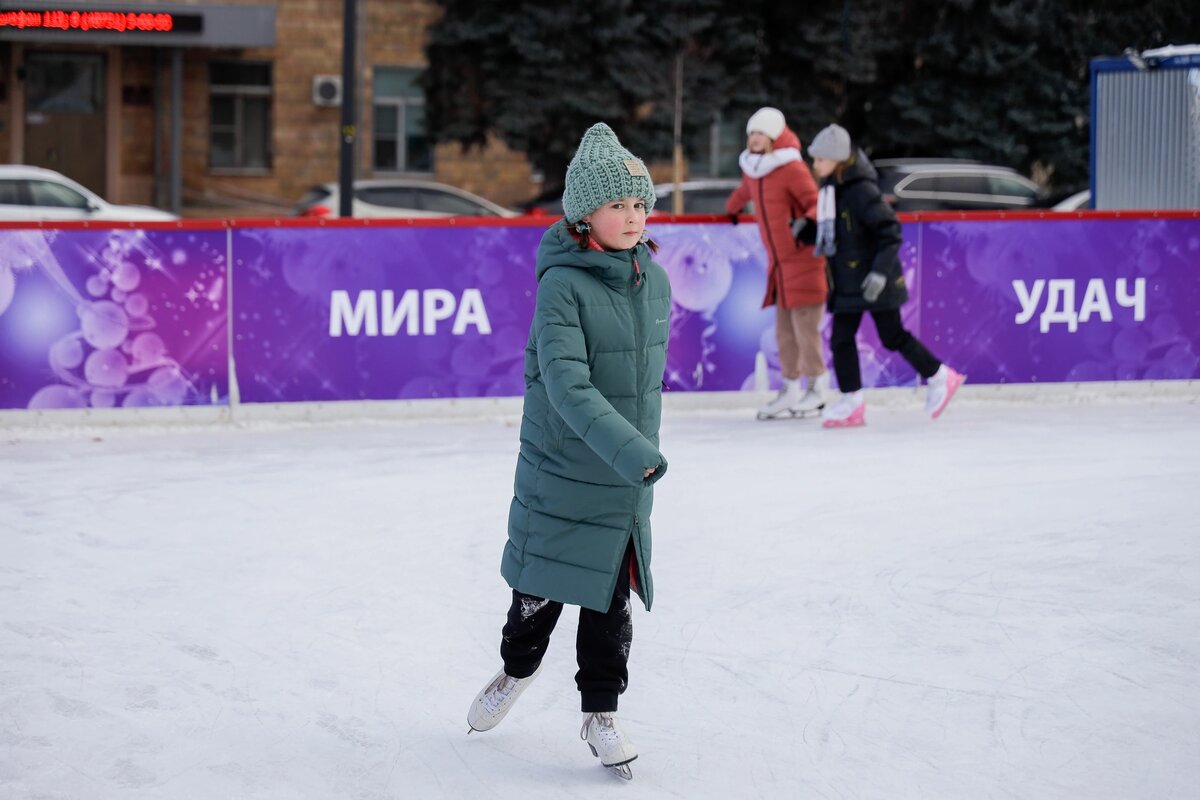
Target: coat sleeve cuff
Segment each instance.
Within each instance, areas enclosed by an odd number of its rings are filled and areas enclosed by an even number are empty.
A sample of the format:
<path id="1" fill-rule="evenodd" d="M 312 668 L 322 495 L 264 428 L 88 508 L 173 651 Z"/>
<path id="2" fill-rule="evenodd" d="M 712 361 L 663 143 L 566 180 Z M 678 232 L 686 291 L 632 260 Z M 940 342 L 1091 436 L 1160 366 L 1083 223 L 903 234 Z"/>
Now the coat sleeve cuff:
<path id="1" fill-rule="evenodd" d="M 612 464 L 613 468 L 624 480 L 634 485 L 649 485 L 658 480 L 666 468 L 666 460 L 658 450 L 645 438 L 640 436 L 628 443 L 618 452 Z M 649 478 L 645 478 L 645 470 L 655 467 L 655 471 Z"/>

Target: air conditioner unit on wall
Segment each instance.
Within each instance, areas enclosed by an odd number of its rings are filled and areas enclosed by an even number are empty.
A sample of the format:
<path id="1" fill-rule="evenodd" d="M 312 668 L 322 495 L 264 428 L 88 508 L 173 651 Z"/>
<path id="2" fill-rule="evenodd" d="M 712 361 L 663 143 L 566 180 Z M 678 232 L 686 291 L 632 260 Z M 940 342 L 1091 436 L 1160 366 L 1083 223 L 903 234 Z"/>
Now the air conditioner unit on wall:
<path id="1" fill-rule="evenodd" d="M 318 75 L 313 77 L 312 86 L 312 101 L 315 106 L 340 106 L 342 101 L 342 80 L 340 76 L 330 75 Z"/>

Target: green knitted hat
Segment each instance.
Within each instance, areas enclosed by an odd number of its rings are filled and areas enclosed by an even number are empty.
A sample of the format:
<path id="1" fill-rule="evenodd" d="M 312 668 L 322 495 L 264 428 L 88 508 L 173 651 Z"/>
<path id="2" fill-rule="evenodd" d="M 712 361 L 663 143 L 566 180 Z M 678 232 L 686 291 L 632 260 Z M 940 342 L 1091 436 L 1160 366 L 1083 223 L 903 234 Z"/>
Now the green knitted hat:
<path id="1" fill-rule="evenodd" d="M 621 145 L 616 135 L 606 123 L 596 123 L 585 133 L 567 170 L 562 202 L 567 222 L 573 223 L 608 202 L 625 197 L 642 197 L 646 202 L 648 212 L 653 208 L 656 198 L 654 188 L 644 162 Z"/>

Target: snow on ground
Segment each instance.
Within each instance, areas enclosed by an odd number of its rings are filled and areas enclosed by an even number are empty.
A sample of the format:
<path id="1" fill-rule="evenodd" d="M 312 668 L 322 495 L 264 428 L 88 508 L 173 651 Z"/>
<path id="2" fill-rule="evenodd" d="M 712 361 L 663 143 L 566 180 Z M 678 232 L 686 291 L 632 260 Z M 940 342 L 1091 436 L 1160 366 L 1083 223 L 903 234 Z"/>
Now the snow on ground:
<path id="1" fill-rule="evenodd" d="M 629 785 L 603 771 L 580 739 L 574 672 L 574 612 L 565 613 L 542 674 L 499 729 L 468 736 L 465 715 L 471 699 L 498 667 L 498 638 L 509 595 L 498 573 L 516 449 L 514 418 L 65 434 L 48 440 L 0 431 L 0 792 L 3 798 L 594 798 L 598 796 L 712 798 L 1190 798 L 1200 783 L 1200 499 L 1200 407 L 1192 402 L 1034 405 L 959 401 L 939 423 L 923 420 L 916 400 L 873 407 L 865 430 L 823 431 L 810 422 L 755 423 L 746 411 L 668 411 L 662 443 L 672 468 L 659 487 L 655 517 L 656 610 L 636 610 L 630 685 L 620 713 L 641 753 Z"/>

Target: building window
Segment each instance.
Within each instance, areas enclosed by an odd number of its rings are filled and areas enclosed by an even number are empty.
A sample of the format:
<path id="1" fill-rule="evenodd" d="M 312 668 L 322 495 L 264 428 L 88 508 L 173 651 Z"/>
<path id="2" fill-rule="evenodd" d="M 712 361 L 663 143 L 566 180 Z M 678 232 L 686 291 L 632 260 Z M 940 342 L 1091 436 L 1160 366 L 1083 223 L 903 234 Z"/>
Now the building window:
<path id="1" fill-rule="evenodd" d="M 378 172 L 433 172 L 431 144 L 426 134 L 424 96 L 417 80 L 421 70 L 412 68 L 376 67 L 373 71 L 374 122 L 373 139 L 373 169 Z"/>
<path id="2" fill-rule="evenodd" d="M 251 62 L 209 62 L 210 137 L 209 164 L 211 168 L 251 169 L 264 170 L 271 167 L 271 64 Z"/>

